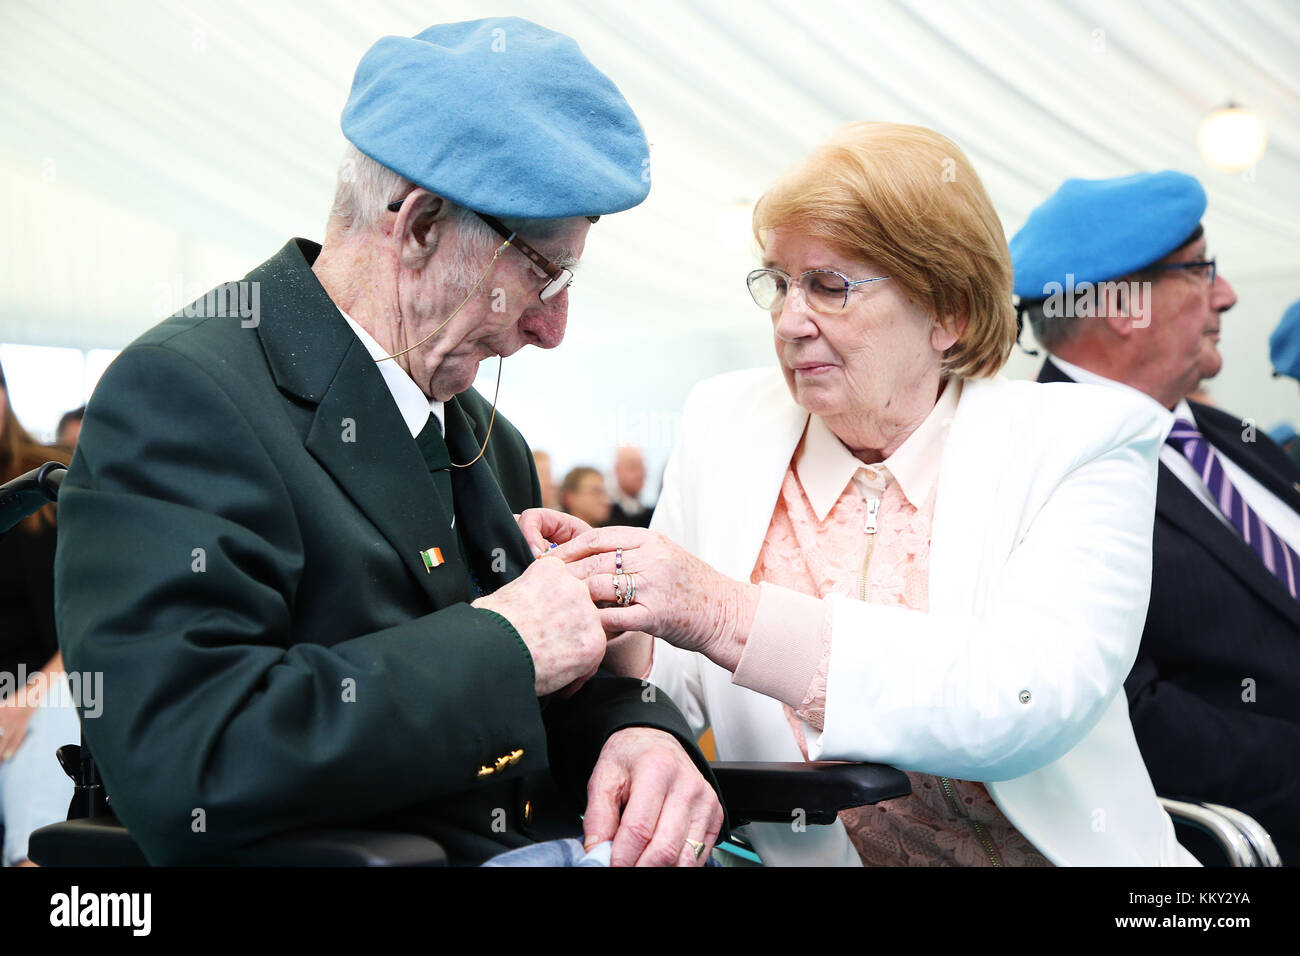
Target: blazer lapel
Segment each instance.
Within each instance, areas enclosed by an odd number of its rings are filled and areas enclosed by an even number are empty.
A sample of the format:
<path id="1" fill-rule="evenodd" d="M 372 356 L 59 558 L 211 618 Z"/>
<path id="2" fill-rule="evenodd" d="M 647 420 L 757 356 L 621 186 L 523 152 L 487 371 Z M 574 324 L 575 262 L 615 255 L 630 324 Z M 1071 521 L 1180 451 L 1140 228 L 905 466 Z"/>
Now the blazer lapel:
<path id="1" fill-rule="evenodd" d="M 385 538 L 437 608 L 469 600 L 468 578 L 448 516 L 442 507 L 425 463 L 373 361 L 309 268 L 321 247 L 304 240 L 293 240 L 248 278 L 265 283 L 261 317 L 256 329 L 278 388 L 298 401 L 317 405 L 303 444 Z M 444 564 L 427 570 L 420 552 L 437 547 Z"/>
<path id="2" fill-rule="evenodd" d="M 697 517 L 697 539 L 690 551 L 721 556 L 716 566 L 719 571 L 739 580 L 749 581 L 760 552 L 789 466 L 809 419 L 809 413 L 795 403 L 778 372 L 770 382 L 763 382 L 742 416 L 736 416 L 735 429 L 729 434 L 716 436 L 725 460 L 747 462 L 747 478 L 737 486 L 724 469 L 716 469 L 710 476 L 710 492 L 700 498 L 708 505 Z"/>
<path id="3" fill-rule="evenodd" d="M 533 558 L 485 455 L 468 468 L 453 467 L 451 473 L 458 526 L 478 584 L 485 593 L 490 593 L 518 577 L 531 562 Z M 479 456 L 481 445 L 473 419 L 464 412 L 457 398 L 445 403 L 446 440 L 453 463 L 466 463 Z"/>
<path id="4" fill-rule="evenodd" d="M 1156 511 L 1159 516 L 1182 530 L 1198 542 L 1215 558 L 1262 598 L 1269 602 L 1300 627 L 1300 605 L 1275 576 L 1270 573 L 1256 554 L 1236 532 L 1210 513 L 1208 508 L 1161 462 L 1158 477 Z"/>
<path id="5" fill-rule="evenodd" d="M 930 577 L 931 613 L 967 614 L 976 609 L 976 595 L 983 592 L 978 570 L 988 565 L 979 558 L 984 550 L 1001 469 L 985 464 L 1005 457 L 1013 417 L 987 407 L 995 394 L 992 381 L 966 380 L 950 427 L 940 467 L 931 532 Z"/>
<path id="6" fill-rule="evenodd" d="M 471 599 L 467 571 L 461 558 L 451 516 L 444 510 L 427 467 L 369 354 L 355 338 L 336 379 L 321 401 L 305 446 L 393 547 L 437 608 Z M 437 547 L 443 562 L 433 568 L 426 567 L 421 552 Z"/>

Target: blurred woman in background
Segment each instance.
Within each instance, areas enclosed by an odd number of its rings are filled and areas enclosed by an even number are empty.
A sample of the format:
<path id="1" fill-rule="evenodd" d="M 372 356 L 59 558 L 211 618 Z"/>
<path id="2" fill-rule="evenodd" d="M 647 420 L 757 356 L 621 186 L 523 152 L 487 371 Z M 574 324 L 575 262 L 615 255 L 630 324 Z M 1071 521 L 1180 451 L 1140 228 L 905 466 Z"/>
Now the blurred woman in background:
<path id="1" fill-rule="evenodd" d="M 56 506 L 51 503 L 0 537 L 0 824 L 4 825 L 3 865 L 26 865 L 28 836 L 36 828 L 65 819 L 72 794 L 72 783 L 58 764 L 55 753 L 59 746 L 80 741 L 76 709 L 72 707 L 57 642 L 54 617 L 53 572 L 56 543 Z M 10 404 L 4 373 L 0 366 L 0 482 L 8 481 L 49 461 L 69 462 L 66 451 L 40 444 L 19 423 Z"/>

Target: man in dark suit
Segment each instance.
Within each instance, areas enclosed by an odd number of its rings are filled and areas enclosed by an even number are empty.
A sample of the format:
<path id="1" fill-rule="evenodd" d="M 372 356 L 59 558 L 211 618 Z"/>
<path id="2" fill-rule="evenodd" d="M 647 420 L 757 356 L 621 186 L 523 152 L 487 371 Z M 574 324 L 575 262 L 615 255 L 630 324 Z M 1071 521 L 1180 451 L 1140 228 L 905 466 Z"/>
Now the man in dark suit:
<path id="1" fill-rule="evenodd" d="M 1101 181 L 1069 180 L 1037 210 L 1010 243 L 1016 271 L 1015 290 L 1038 338 L 1050 354 L 1037 378 L 1042 382 L 1085 382 L 1138 390 L 1161 408 L 1171 429 L 1159 463 L 1151 597 L 1141 647 L 1126 685 L 1136 737 L 1158 792 L 1165 797 L 1227 805 L 1250 814 L 1269 830 L 1285 863 L 1300 863 L 1300 555 L 1300 471 L 1254 423 L 1184 397 L 1220 370 L 1220 317 L 1236 303 L 1235 292 L 1206 254 L 1206 238 L 1199 222 L 1207 205 L 1204 191 L 1193 177 L 1166 171 Z M 1191 839 L 1186 845 L 1208 860 L 1207 843 Z"/>
<path id="2" fill-rule="evenodd" d="M 655 509 L 642 504 L 640 498 L 645 484 L 646 468 L 641 450 L 634 446 L 624 446 L 617 449 L 613 470 L 614 485 L 611 511 L 607 524 L 619 526 L 649 527 Z"/>
<path id="3" fill-rule="evenodd" d="M 621 95 L 568 38 L 510 17 L 433 27 L 414 38 L 384 37 L 362 59 L 342 123 L 350 142 L 323 247 L 297 238 L 239 283 L 228 284 L 140 337 L 106 372 L 88 409 L 78 454 L 63 488 L 56 589 L 60 636 L 70 670 L 104 672 L 103 716 L 82 721 L 115 809 L 153 863 L 238 862 L 241 848 L 289 829 L 358 822 L 427 833 L 442 840 L 454 862 L 476 862 L 537 839 L 585 832 L 587 845 L 612 838 L 614 863 L 697 865 L 724 825 L 708 769 L 675 707 L 640 683 L 597 674 L 606 639 L 585 587 L 552 558 L 535 559 L 513 515 L 541 505 L 537 474 L 524 438 L 470 387 L 482 358 L 559 344 L 565 326 L 568 282 L 594 217 L 635 206 L 647 193 L 644 134 Z"/>

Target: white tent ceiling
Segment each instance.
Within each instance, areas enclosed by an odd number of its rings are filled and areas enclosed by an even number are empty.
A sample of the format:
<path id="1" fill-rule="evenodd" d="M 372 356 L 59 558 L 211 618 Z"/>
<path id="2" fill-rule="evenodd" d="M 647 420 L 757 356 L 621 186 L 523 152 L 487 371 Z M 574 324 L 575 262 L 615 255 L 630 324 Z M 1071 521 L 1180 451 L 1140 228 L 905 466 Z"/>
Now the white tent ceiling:
<path id="1" fill-rule="evenodd" d="M 925 124 L 948 134 L 968 153 L 993 197 L 1009 236 L 1065 177 L 1122 175 L 1139 169 L 1178 168 L 1201 177 L 1211 197 L 1206 233 L 1241 301 L 1224 326 L 1225 371 L 1213 388 L 1221 403 L 1262 420 L 1295 416 L 1295 385 L 1269 380 L 1265 338 L 1286 304 L 1300 296 L 1300 3 L 1295 0 L 1116 2 L 831 0 L 454 2 L 306 0 L 0 2 L 0 188 L 6 225 L 0 241 L 0 342 L 116 348 L 211 284 L 241 275 L 295 234 L 320 238 L 342 140 L 337 121 L 357 59 L 382 34 L 410 34 L 438 21 L 514 13 L 570 33 L 623 90 L 650 136 L 654 187 L 643 207 L 603 221 L 593 233 L 572 299 L 570 338 L 558 354 L 513 358 L 501 407 L 540 428 L 557 415 L 576 415 L 597 453 L 628 435 L 623 424 L 582 410 L 617 393 L 626 418 L 672 415 L 689 383 L 708 373 L 768 361 L 766 320 L 747 299 L 742 277 L 751 266 L 748 209 L 776 174 L 845 121 L 868 118 Z M 1231 99 L 1259 110 L 1269 129 L 1264 159 L 1246 175 L 1215 173 L 1196 154 L 1195 132 L 1205 113 Z M 1029 374 L 1036 363 L 1017 355 L 1011 373 Z M 638 356 L 635 369 L 592 359 Z"/>

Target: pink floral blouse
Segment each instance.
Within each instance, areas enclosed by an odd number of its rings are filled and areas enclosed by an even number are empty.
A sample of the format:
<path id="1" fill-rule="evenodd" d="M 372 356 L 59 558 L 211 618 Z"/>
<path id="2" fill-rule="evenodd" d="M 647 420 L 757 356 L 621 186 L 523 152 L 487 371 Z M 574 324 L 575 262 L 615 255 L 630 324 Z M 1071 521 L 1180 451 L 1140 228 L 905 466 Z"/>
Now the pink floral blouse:
<path id="1" fill-rule="evenodd" d="M 751 581 L 823 598 L 835 592 L 875 603 L 929 611 L 929 548 L 939 462 L 960 391 L 960 382 L 950 382 L 928 418 L 889 459 L 877 465 L 864 465 L 813 416 L 788 471 Z M 982 784 L 908 772 L 913 792 L 909 797 L 842 812 L 840 817 L 864 864 L 896 866 L 1050 866 L 1002 814 Z M 803 723 L 822 728 L 832 633 L 826 617 L 791 628 L 789 618 L 780 619 L 766 593 L 735 676 L 736 682 L 799 705 L 784 704 L 788 721 L 806 759 Z M 840 634 L 836 640 L 882 640 L 888 635 Z"/>

